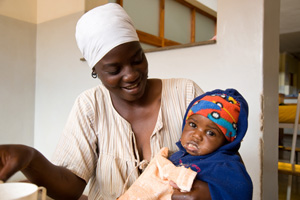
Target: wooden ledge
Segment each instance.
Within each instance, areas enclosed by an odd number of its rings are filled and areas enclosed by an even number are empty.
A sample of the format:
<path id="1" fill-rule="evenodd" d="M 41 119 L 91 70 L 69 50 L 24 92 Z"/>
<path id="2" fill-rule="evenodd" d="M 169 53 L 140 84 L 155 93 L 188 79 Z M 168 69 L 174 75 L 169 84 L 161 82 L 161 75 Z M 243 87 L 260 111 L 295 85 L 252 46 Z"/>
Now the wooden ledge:
<path id="1" fill-rule="evenodd" d="M 289 151 L 291 151 L 291 147 L 287 147 L 280 145 L 277 147 L 282 150 Z M 300 152 L 300 148 L 295 147 L 297 148 L 295 148 L 296 153 L 299 152 Z"/>
<path id="2" fill-rule="evenodd" d="M 216 40 L 207 40 L 209 41 L 204 41 L 192 43 L 176 45 L 172 46 L 160 47 L 156 47 L 149 49 L 145 49 L 144 52 L 146 53 L 162 51 L 166 50 L 177 49 L 190 47 L 199 46 L 203 45 L 216 44 Z"/>
<path id="3" fill-rule="evenodd" d="M 291 163 L 279 162 L 278 163 L 278 172 L 281 173 L 290 175 L 299 176 L 300 176 L 300 165 L 298 164 L 294 164 L 294 167 Z"/>

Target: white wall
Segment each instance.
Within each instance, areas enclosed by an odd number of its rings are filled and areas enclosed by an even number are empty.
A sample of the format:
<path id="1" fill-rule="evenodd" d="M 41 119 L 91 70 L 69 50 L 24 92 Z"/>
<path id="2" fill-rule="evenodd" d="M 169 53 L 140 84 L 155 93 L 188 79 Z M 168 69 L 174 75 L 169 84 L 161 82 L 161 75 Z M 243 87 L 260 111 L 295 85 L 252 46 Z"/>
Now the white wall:
<path id="1" fill-rule="evenodd" d="M 0 77 L 0 144 L 7 143 L 21 143 L 33 146 L 34 114 L 35 62 L 36 42 L 36 26 L 33 24 L 8 17 L 0 15 Z"/>
<path id="2" fill-rule="evenodd" d="M 1 15 L 28 22 L 38 24 L 72 14 L 76 12 L 79 12 L 83 10 L 85 5 L 85 1 L 83 0 L 25 0 L 1 0 L 0 5 L 0 15 Z"/>
<path id="3" fill-rule="evenodd" d="M 12 143 L 13 144 L 25 144 L 33 147 L 34 139 L 34 111 L 35 79 L 36 28 L 35 24 L 22 21 L 9 17 L 0 15 L 0 86 L 0 144 Z M 23 177 L 20 172 L 10 180 L 18 179 L 22 179 Z"/>
<path id="4" fill-rule="evenodd" d="M 37 0 L 1 0 L 0 3 L 0 15 L 15 19 L 22 21 L 33 23 L 36 23 L 37 17 L 37 11 L 36 13 L 37 5 Z"/>
<path id="5" fill-rule="evenodd" d="M 55 19 L 70 15 L 74 13 L 79 12 L 83 10 L 85 5 L 85 1 L 83 0 L 36 0 L 37 2 L 37 11 L 36 9 L 37 17 L 37 24 L 38 24 Z"/>

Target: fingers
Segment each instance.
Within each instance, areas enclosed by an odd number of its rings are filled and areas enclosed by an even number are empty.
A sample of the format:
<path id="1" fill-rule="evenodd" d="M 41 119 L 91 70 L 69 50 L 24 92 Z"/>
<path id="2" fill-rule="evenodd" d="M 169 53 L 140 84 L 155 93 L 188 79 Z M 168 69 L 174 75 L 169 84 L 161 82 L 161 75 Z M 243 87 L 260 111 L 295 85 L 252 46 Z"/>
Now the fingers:
<path id="1" fill-rule="evenodd" d="M 189 192 L 181 192 L 175 188 L 172 196 L 172 200 L 178 200 L 182 199 L 189 200 L 211 200 L 211 197 L 208 185 L 207 183 L 199 180 L 195 180 L 191 191 Z"/>
<path id="2" fill-rule="evenodd" d="M 26 156 L 26 152 L 24 148 L 19 148 L 23 146 L 15 145 L 0 145 L 0 180 L 4 181 L 4 182 L 8 180 L 11 176 L 21 169 L 23 162 L 19 159 L 21 158 L 25 156 Z"/>
<path id="3" fill-rule="evenodd" d="M 191 200 L 194 198 L 190 198 L 192 197 L 187 193 L 183 193 L 176 189 L 175 189 L 172 195 L 171 199 L 174 200 L 182 200 L 182 199 L 187 200 Z"/>
<path id="4" fill-rule="evenodd" d="M 178 197 L 181 193 L 176 189 L 174 189 L 172 196 L 172 198 L 170 199 L 174 200 L 178 199 Z"/>
<path id="5" fill-rule="evenodd" d="M 174 181 L 170 180 L 169 183 L 172 187 L 176 189 L 180 189 Z"/>
<path id="6" fill-rule="evenodd" d="M 12 168 L 7 167 L 7 164 L 0 172 L 0 180 L 3 180 L 1 181 L 6 182 L 10 177 L 16 173 L 17 172 L 11 169 Z"/>
<path id="7" fill-rule="evenodd" d="M 18 168 L 16 164 L 15 164 L 16 162 L 11 159 L 8 157 L 9 158 L 2 156 L 1 155 L 0 161 L 1 159 L 0 174 L 0 180 L 4 181 L 4 182 L 6 181 L 14 174 L 18 171 Z"/>

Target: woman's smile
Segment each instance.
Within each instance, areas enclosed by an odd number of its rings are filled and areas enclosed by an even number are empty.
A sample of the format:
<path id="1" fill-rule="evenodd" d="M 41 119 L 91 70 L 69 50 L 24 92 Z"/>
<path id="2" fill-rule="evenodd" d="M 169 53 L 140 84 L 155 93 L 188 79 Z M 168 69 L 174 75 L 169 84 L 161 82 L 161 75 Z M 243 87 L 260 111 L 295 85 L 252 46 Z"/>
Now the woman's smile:
<path id="1" fill-rule="evenodd" d="M 127 85 L 121 88 L 124 89 L 127 91 L 125 92 L 136 93 L 140 91 L 140 83 L 141 81 L 140 80 L 132 84 L 125 84 Z"/>
<path id="2" fill-rule="evenodd" d="M 128 90 L 131 90 L 138 87 L 138 84 L 137 83 L 126 87 L 123 87 Z"/>

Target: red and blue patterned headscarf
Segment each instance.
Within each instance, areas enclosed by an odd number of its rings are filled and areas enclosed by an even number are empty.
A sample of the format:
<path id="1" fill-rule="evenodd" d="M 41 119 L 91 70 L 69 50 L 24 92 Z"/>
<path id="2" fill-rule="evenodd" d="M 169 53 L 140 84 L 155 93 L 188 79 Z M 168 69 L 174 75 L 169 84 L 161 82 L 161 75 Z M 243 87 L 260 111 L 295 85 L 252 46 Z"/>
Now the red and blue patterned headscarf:
<path id="1" fill-rule="evenodd" d="M 192 115 L 197 114 L 201 115 L 209 119 L 215 123 L 220 129 L 223 133 L 228 142 L 233 142 L 237 135 L 238 126 L 238 122 L 240 111 L 240 104 L 233 96 L 222 91 L 218 90 L 219 91 L 208 94 L 202 95 L 201 98 L 193 102 L 192 106 L 189 107 L 186 114 L 185 121 Z"/>

